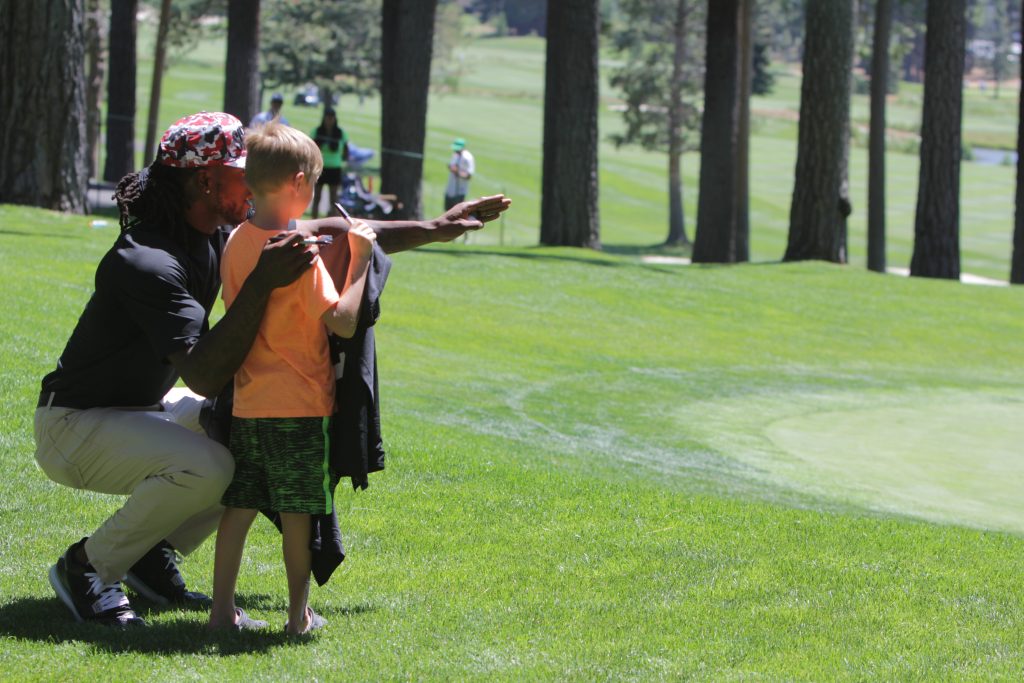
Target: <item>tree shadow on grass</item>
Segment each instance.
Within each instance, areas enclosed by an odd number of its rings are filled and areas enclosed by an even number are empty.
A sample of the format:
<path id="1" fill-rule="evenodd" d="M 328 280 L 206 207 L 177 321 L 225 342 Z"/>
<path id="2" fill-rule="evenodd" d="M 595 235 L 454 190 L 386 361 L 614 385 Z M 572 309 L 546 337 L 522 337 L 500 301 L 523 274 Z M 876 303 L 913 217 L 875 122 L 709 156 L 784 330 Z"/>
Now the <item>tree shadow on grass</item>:
<path id="1" fill-rule="evenodd" d="M 423 246 L 416 249 L 418 251 L 453 257 L 482 256 L 489 257 L 570 262 L 600 267 L 627 268 L 636 268 L 655 273 L 670 275 L 677 275 L 684 268 L 702 271 L 728 268 L 740 265 L 744 266 L 759 265 L 778 265 L 780 261 L 765 261 L 734 263 L 705 263 L 693 264 L 681 262 L 652 261 L 646 262 L 641 259 L 645 256 L 681 256 L 686 252 L 681 248 L 662 245 L 643 246 L 625 245 L 621 246 L 604 245 L 602 251 L 582 251 L 583 256 L 575 256 L 571 253 L 566 253 L 572 248 L 564 248 L 565 252 L 555 253 L 543 250 L 551 247 L 532 247 L 520 248 L 516 251 L 464 248 L 436 247 Z M 624 258 L 602 258 L 604 254 Z"/>
<path id="2" fill-rule="evenodd" d="M 630 246 L 618 247 L 605 245 L 600 251 L 582 249 L 562 248 L 557 252 L 552 251 L 556 247 L 543 247 L 539 246 L 520 248 L 514 251 L 467 248 L 433 247 L 426 246 L 418 247 L 416 251 L 455 257 L 480 256 L 543 261 L 556 261 L 576 263 L 598 267 L 627 268 L 640 268 L 664 273 L 677 272 L 679 264 L 647 263 L 639 259 L 646 255 L 662 255 L 675 256 L 678 250 L 673 249 L 668 251 L 658 246 L 646 247 L 634 247 Z M 628 258 L 607 258 L 611 256 Z M 576 256 L 573 252 L 581 254 Z M 636 260 L 629 259 L 634 256 Z"/>
<path id="3" fill-rule="evenodd" d="M 175 616 L 169 620 L 155 621 L 149 618 L 162 611 L 174 611 L 178 608 L 152 606 L 140 600 L 135 600 L 137 613 L 149 622 L 148 626 L 123 629 L 99 624 L 75 622 L 62 602 L 55 598 L 21 597 L 0 606 L 0 636 L 58 644 L 68 642 L 86 642 L 98 650 L 114 653 L 177 654 L 205 654 L 222 657 L 258 652 L 305 641 L 287 637 L 279 624 L 271 622 L 268 628 L 259 631 L 239 632 L 230 630 L 211 632 L 206 629 L 205 609 L 201 618 Z M 277 609 L 281 600 L 262 593 L 239 596 L 237 603 L 242 608 Z M 377 609 L 370 604 L 358 604 L 348 607 L 326 611 L 327 616 L 351 617 Z"/>
<path id="4" fill-rule="evenodd" d="M 684 246 L 668 245 L 661 243 L 650 245 L 624 245 L 602 244 L 602 250 L 606 253 L 624 256 L 646 256 L 651 255 L 684 257 L 689 258 L 691 255 L 692 247 L 688 245 Z"/>
<path id="5" fill-rule="evenodd" d="M 49 239 L 64 241 L 71 239 L 82 239 L 82 236 L 77 235 L 57 234 L 49 234 L 45 232 L 29 230 L 24 231 L 14 230 L 0 230 L 0 235 L 23 237 L 30 237 L 36 240 Z"/>
<path id="6" fill-rule="evenodd" d="M 605 267 L 617 267 L 629 264 L 611 260 L 602 260 L 600 256 L 601 252 L 585 252 L 596 256 L 576 256 L 566 253 L 555 253 L 536 251 L 540 247 L 528 247 L 515 251 L 493 251 L 484 249 L 464 248 L 455 249 L 423 246 L 416 249 L 416 251 L 455 257 L 480 256 L 534 260 L 565 261 Z"/>

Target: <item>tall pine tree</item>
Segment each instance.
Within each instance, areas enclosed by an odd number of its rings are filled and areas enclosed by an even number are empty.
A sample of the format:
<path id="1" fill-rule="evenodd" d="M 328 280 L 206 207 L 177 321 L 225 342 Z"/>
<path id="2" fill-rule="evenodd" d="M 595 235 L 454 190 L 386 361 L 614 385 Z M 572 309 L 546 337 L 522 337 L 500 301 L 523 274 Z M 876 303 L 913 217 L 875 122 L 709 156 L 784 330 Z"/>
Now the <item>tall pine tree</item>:
<path id="1" fill-rule="evenodd" d="M 788 242 L 784 257 L 786 261 L 816 259 L 838 262 L 846 262 L 846 219 L 850 212 L 846 173 L 848 153 L 851 70 L 854 37 L 852 0 L 830 0 L 826 2 L 808 2 L 806 8 L 805 41 L 795 184 L 791 206 Z"/>
<path id="2" fill-rule="evenodd" d="M 382 192 L 397 195 L 400 204 L 393 217 L 418 219 L 422 213 L 422 175 L 428 96 L 430 81 L 434 18 L 437 0 L 384 0 L 382 18 L 381 101 Z"/>
<path id="3" fill-rule="evenodd" d="M 259 60 L 260 36 L 260 0 L 228 0 L 227 56 L 225 66 L 224 111 L 238 117 L 246 125 L 260 110 L 260 83 Z"/>
<path id="4" fill-rule="evenodd" d="M 109 36 L 109 69 L 107 86 L 106 153 L 103 175 L 104 180 L 115 182 L 135 170 L 136 69 L 137 65 L 136 43 L 138 0 L 111 0 L 111 10 Z"/>
<path id="5" fill-rule="evenodd" d="M 886 124 L 886 102 L 889 74 L 889 49 L 891 22 L 891 0 L 876 0 L 874 30 L 871 64 L 868 198 L 868 228 L 867 245 L 868 267 L 871 271 L 886 272 L 885 172 Z"/>
<path id="6" fill-rule="evenodd" d="M 701 145 L 700 191 L 698 203 L 697 231 L 693 252 L 694 262 L 732 262 L 748 260 L 747 173 L 746 137 L 749 133 L 748 109 L 750 81 L 751 40 L 749 0 L 721 0 L 709 4 L 707 24 L 707 44 L 705 86 L 705 101 Z"/>
<path id="7" fill-rule="evenodd" d="M 669 229 L 665 245 L 688 245 L 683 204 L 682 153 L 696 149 L 691 131 L 700 128 L 699 111 L 695 99 L 699 87 L 700 61 L 695 54 L 703 33 L 702 18 L 703 4 L 694 0 L 625 0 L 619 4 L 626 21 L 614 32 L 614 43 L 618 52 L 626 58 L 626 63 L 612 72 L 610 84 L 621 90 L 625 106 L 624 116 L 625 132 L 611 136 L 616 145 L 638 144 L 647 149 L 668 153 Z"/>
<path id="8" fill-rule="evenodd" d="M 1017 166 L 1016 206 L 1010 281 L 1013 284 L 1024 284 L 1024 88 L 1022 88 L 1019 97 L 1017 155 L 1018 153 Z M 1021 11 L 1021 35 L 1024 36 L 1024 11 Z"/>
<path id="9" fill-rule="evenodd" d="M 43 9 L 32 2 L 0 3 L 0 122 L 0 203 L 26 204 L 60 211 L 85 212 L 88 177 L 85 103 L 86 99 L 85 65 L 86 61 L 85 12 L 84 0 L 51 0 Z"/>
<path id="10" fill-rule="evenodd" d="M 910 275 L 941 278 L 960 279 L 959 208 L 963 71 L 964 67 L 966 27 L 966 0 L 930 0 L 927 10 L 927 31 L 925 45 L 925 78 L 921 133 L 919 182 L 915 224 L 914 248 L 910 268 Z"/>
<path id="11" fill-rule="evenodd" d="M 542 197 L 540 243 L 554 245 L 600 248 L 597 147 L 598 139 L 597 115 L 599 84 L 598 57 L 600 17 L 598 0 L 563 0 L 548 3 L 543 146 Z"/>

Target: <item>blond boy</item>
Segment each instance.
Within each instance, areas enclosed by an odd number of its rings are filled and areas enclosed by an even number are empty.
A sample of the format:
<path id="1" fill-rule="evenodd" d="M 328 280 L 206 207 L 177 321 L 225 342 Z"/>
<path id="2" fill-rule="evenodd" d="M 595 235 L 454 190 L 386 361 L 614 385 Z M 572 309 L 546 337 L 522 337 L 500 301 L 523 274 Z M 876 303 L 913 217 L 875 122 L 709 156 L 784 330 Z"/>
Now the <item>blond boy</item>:
<path id="1" fill-rule="evenodd" d="M 235 475 L 222 500 L 226 508 L 219 527 L 216 545 L 213 605 L 209 624 L 211 628 L 261 629 L 267 623 L 251 619 L 233 602 L 246 534 L 259 509 L 280 512 L 289 598 L 286 632 L 297 635 L 322 626 L 326 622 L 307 605 L 311 565 L 310 544 L 311 514 L 331 514 L 336 478 L 328 471 L 329 420 L 334 410 L 334 378 L 328 352 L 327 332 L 350 338 L 355 332 L 375 233 L 363 223 L 355 220 L 348 234 L 349 258 L 347 273 L 331 273 L 321 258 L 293 284 L 273 290 L 254 345 L 236 376 L 230 449 L 236 461 Z M 273 122 L 246 135 L 247 159 L 246 180 L 254 196 L 255 214 L 230 235 L 221 264 L 224 302 L 229 309 L 269 239 L 287 230 L 292 220 L 301 216 L 310 202 L 323 163 L 320 150 L 312 139 L 298 130 Z"/>

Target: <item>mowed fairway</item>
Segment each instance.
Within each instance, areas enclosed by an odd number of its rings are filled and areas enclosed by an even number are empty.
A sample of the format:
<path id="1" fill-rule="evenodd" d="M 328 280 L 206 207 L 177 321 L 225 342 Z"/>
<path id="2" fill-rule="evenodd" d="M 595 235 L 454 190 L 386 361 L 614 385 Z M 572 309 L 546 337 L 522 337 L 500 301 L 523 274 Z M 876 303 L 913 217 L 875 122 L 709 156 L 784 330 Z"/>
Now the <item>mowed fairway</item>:
<path id="1" fill-rule="evenodd" d="M 698 431 L 711 442 L 735 452 L 741 460 L 759 468 L 766 478 L 823 496 L 841 498 L 880 511 L 913 515 L 939 522 L 1024 532 L 1024 498 L 1021 494 L 1024 471 L 1024 395 L 1018 390 L 922 390 L 845 391 L 832 395 L 810 392 L 789 394 L 782 406 L 777 399 L 713 402 L 700 408 L 706 417 Z M 748 429 L 740 436 L 732 421 L 743 411 Z"/>
<path id="2" fill-rule="evenodd" d="M 1017 366 L 1024 351 L 1018 336 L 1022 291 L 877 276 L 855 269 L 817 264 L 683 269 L 596 257 L 575 259 L 563 252 L 478 253 L 438 250 L 437 255 L 457 263 L 459 276 L 449 279 L 432 266 L 436 286 L 415 291 L 450 303 L 456 310 L 437 321 L 418 318 L 409 335 L 441 336 L 468 355 L 459 361 L 449 349 L 437 352 L 444 373 L 427 377 L 457 392 L 460 382 L 480 388 L 500 377 L 506 396 L 480 407 L 469 394 L 437 419 L 474 431 L 541 440 L 570 453 L 653 472 L 781 491 L 806 493 L 831 502 L 985 528 L 1024 532 L 1024 393 Z M 458 277 L 474 282 L 495 278 L 501 293 L 484 304 Z M 537 283 L 548 290 L 535 311 L 522 300 Z M 560 372 L 548 372 L 548 363 L 565 362 Z M 973 299 L 986 311 L 969 311 Z"/>
<path id="3" fill-rule="evenodd" d="M 3 524 L 0 671 L 8 678 L 68 679 L 102 675 L 122 679 L 275 680 L 318 677 L 329 680 L 639 680 L 693 678 L 701 680 L 1018 680 L 1024 668 L 1024 541 L 1019 534 L 1023 379 L 1021 290 L 901 278 L 819 263 L 705 267 L 650 266 L 635 258 L 565 250 L 443 246 L 396 256 L 378 330 L 387 467 L 364 493 L 339 490 L 339 509 L 349 557 L 330 584 L 312 591 L 312 603 L 331 623 L 313 642 L 291 646 L 277 633 L 234 638 L 207 636 L 202 613 L 165 610 L 137 601 L 151 628 L 126 635 L 72 622 L 47 585 L 45 571 L 67 544 L 96 526 L 117 504 L 116 498 L 58 487 L 33 465 L 31 419 L 40 376 L 50 369 L 89 292 L 94 264 L 115 235 L 112 229 L 89 229 L 88 218 L 0 206 L 0 283 L 7 295 L 0 330 L 3 393 L 0 516 Z M 261 521 L 251 536 L 239 586 L 239 604 L 279 630 L 287 600 L 277 534 Z M 183 565 L 195 589 L 209 590 L 213 549 L 207 544 Z"/>

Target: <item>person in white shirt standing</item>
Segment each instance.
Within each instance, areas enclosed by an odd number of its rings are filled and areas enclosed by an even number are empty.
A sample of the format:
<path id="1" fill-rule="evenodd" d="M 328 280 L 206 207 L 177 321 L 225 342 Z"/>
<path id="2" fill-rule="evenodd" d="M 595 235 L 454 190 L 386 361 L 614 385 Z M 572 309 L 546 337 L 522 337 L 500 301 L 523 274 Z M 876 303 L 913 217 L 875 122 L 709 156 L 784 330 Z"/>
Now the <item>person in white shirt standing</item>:
<path id="1" fill-rule="evenodd" d="M 445 192 L 445 207 L 446 211 L 464 200 L 467 194 L 470 180 L 475 170 L 473 155 L 466 148 L 466 141 L 462 138 L 456 138 L 451 145 L 453 153 L 448 164 L 449 177 Z"/>
<path id="2" fill-rule="evenodd" d="M 264 125 L 275 119 L 285 126 L 289 125 L 288 120 L 282 115 L 281 111 L 284 99 L 282 93 L 274 93 L 271 98 L 270 103 L 270 109 L 260 112 L 253 117 L 249 125 L 251 129 Z"/>

